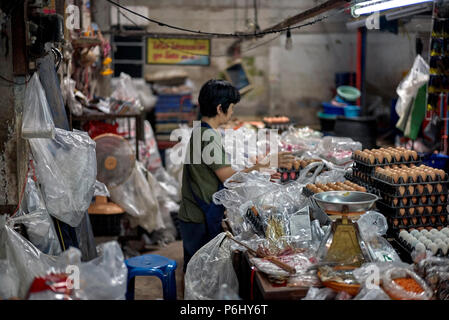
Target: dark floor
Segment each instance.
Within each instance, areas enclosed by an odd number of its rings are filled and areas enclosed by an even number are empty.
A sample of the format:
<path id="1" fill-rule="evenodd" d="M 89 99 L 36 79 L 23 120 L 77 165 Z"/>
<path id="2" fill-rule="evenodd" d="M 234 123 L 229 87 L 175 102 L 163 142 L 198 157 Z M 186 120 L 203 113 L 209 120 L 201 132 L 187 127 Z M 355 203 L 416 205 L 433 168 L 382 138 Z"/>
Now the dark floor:
<path id="1" fill-rule="evenodd" d="M 182 279 L 183 273 L 182 269 L 183 261 L 183 254 L 182 241 L 176 241 L 169 244 L 165 247 L 164 247 L 145 253 L 156 254 L 175 260 L 177 262 L 176 277 L 177 299 L 179 300 L 183 299 L 184 294 L 182 290 Z M 135 300 L 155 300 L 162 299 L 162 288 L 161 281 L 156 277 L 136 277 L 135 286 Z"/>

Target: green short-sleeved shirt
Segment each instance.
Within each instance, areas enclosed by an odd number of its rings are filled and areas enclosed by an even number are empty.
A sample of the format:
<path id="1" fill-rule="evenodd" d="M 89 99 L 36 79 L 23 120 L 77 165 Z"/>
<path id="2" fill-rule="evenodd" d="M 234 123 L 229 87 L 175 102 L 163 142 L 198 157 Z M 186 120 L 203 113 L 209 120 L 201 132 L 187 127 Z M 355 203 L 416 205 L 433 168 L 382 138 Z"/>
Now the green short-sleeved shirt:
<path id="1" fill-rule="evenodd" d="M 211 129 L 204 135 L 208 128 L 201 126 L 201 149 L 195 150 L 197 156 L 194 156 L 194 149 L 192 141 L 193 131 L 187 150 L 186 159 L 190 162 L 183 164 L 182 191 L 182 199 L 178 216 L 179 219 L 186 222 L 201 223 L 205 222 L 204 214 L 196 202 L 190 190 L 188 183 L 189 176 L 186 170 L 190 170 L 190 183 L 194 192 L 200 198 L 207 203 L 211 203 L 213 194 L 218 191 L 219 185 L 219 180 L 214 171 L 223 167 L 230 166 L 230 162 L 223 147 L 221 136 L 218 131 Z M 206 154 L 212 155 L 211 159 L 206 159 L 200 155 Z M 195 164 L 193 160 L 199 160 L 200 164 Z M 207 141 L 202 141 L 204 137 Z"/>

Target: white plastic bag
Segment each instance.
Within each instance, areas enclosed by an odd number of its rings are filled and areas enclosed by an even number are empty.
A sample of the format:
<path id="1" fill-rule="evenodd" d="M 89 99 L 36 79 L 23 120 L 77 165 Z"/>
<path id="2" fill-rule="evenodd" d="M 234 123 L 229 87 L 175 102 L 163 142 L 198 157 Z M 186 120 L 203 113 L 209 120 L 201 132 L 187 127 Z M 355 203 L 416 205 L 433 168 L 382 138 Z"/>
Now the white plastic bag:
<path id="1" fill-rule="evenodd" d="M 51 215 L 73 227 L 78 226 L 90 204 L 94 193 L 94 187 L 96 179 L 97 169 L 96 161 L 95 142 L 90 138 L 86 132 L 76 131 L 68 131 L 56 128 L 54 139 L 29 139 L 30 145 L 36 164 L 36 172 L 38 180 L 42 187 L 42 192 L 44 196 L 47 209 Z"/>
<path id="2" fill-rule="evenodd" d="M 76 82 L 72 79 L 68 77 L 66 77 L 63 81 L 62 89 L 64 97 L 64 99 L 70 110 L 73 115 L 80 116 L 83 114 L 83 107 L 81 103 L 75 98 L 75 90 Z"/>
<path id="3" fill-rule="evenodd" d="M 231 258 L 231 241 L 227 238 L 224 232 L 218 235 L 206 244 L 196 252 L 188 263 L 185 278 L 185 292 L 184 296 L 185 300 L 215 300 L 220 298 L 220 289 L 223 284 L 227 284 L 229 289 L 228 294 L 232 292 L 238 295 L 239 284 L 234 269 Z"/>
<path id="4" fill-rule="evenodd" d="M 45 93 L 39 79 L 38 73 L 35 72 L 27 86 L 25 94 L 25 102 L 23 108 L 22 131 L 22 138 L 28 139 L 33 138 L 53 138 L 55 134 L 55 128 L 49 105 L 47 101 Z"/>
<path id="5" fill-rule="evenodd" d="M 421 55 L 417 55 L 414 61 L 412 68 L 405 78 L 401 81 L 396 90 L 399 97 L 395 109 L 400 118 L 405 114 L 407 109 L 416 95 L 418 91 L 421 86 L 428 82 L 429 78 L 429 66 L 425 60 L 423 59 Z"/>

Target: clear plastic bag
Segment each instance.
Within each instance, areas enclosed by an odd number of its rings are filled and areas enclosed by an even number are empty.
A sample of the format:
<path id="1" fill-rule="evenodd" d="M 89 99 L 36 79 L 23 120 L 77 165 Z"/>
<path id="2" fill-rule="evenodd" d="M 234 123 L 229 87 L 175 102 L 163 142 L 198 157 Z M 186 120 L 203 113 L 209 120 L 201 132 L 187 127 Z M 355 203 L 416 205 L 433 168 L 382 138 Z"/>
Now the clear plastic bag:
<path id="1" fill-rule="evenodd" d="M 352 153 L 357 150 L 362 150 L 362 143 L 355 141 L 350 138 L 325 136 L 322 140 L 317 148 L 317 154 L 322 158 L 335 164 L 340 166 L 344 165 L 348 163 L 352 163 Z"/>
<path id="2" fill-rule="evenodd" d="M 413 271 L 409 269 L 405 268 L 401 268 L 395 267 L 396 268 L 391 268 L 385 271 L 382 276 L 382 286 L 389 296 L 397 300 L 430 300 L 433 295 L 432 291 L 422 278 L 421 278 Z M 410 291 L 406 290 L 393 281 L 398 278 L 411 278 L 415 280 L 423 290 L 421 293 L 417 293 Z"/>
<path id="3" fill-rule="evenodd" d="M 337 292 L 329 288 L 319 288 L 311 287 L 308 291 L 306 296 L 301 300 L 334 300 L 337 294 Z"/>
<path id="4" fill-rule="evenodd" d="M 362 286 L 361 290 L 359 292 L 353 299 L 354 300 L 391 300 L 389 296 L 378 286 L 375 286 L 369 289 L 365 286 Z"/>
<path id="5" fill-rule="evenodd" d="M 81 103 L 75 98 L 76 82 L 72 79 L 69 77 L 65 77 L 63 81 L 62 89 L 64 97 L 64 99 L 70 110 L 73 115 L 80 116 L 83 114 L 83 107 Z"/>
<path id="6" fill-rule="evenodd" d="M 114 90 L 111 95 L 111 98 L 121 101 L 129 102 L 126 104 L 129 108 L 128 112 L 133 113 L 139 113 L 144 109 L 139 99 L 139 95 L 134 85 L 131 77 L 127 74 L 122 72 L 117 82 Z"/>
<path id="7" fill-rule="evenodd" d="M 96 181 L 94 187 L 94 196 L 101 196 L 110 197 L 110 194 L 108 189 L 106 185 L 103 183 L 97 180 Z"/>
<path id="8" fill-rule="evenodd" d="M 235 273 L 231 258 L 231 251 L 230 249 L 232 240 L 228 239 L 224 232 L 218 235 L 206 244 L 196 252 L 188 263 L 185 278 L 185 292 L 184 296 L 185 300 L 215 300 L 219 298 L 220 294 L 220 288 L 226 283 L 231 292 L 238 294 L 239 290 L 239 283 Z"/>
<path id="9" fill-rule="evenodd" d="M 137 161 L 130 177 L 122 184 L 110 189 L 111 200 L 124 209 L 130 216 L 131 227 L 135 227 L 139 225 L 144 228 L 150 233 L 155 230 L 164 228 L 164 224 L 160 212 L 156 195 L 151 188 L 146 175 L 147 171 L 144 167 L 143 164 Z"/>
<path id="10" fill-rule="evenodd" d="M 37 72 L 35 72 L 27 86 L 25 94 L 25 101 L 23 109 L 22 130 L 22 138 L 28 139 L 35 138 L 54 138 L 55 132 L 55 127 L 49 105 L 43 88 L 40 82 L 39 77 Z"/>
<path id="11" fill-rule="evenodd" d="M 29 141 L 33 156 L 36 162 L 36 172 L 38 180 L 41 185 L 43 194 L 48 212 L 53 216 L 73 227 L 77 227 L 91 203 L 97 173 L 95 143 L 86 132 L 76 131 L 71 132 L 56 128 L 55 139 L 30 139 Z"/>
<path id="12" fill-rule="evenodd" d="M 412 68 L 405 78 L 400 82 L 396 90 L 399 97 L 395 107 L 397 114 L 401 117 L 405 114 L 407 109 L 412 102 L 416 95 L 420 87 L 428 82 L 429 78 L 429 66 L 425 60 L 423 59 L 421 55 L 417 55 L 414 61 Z"/>

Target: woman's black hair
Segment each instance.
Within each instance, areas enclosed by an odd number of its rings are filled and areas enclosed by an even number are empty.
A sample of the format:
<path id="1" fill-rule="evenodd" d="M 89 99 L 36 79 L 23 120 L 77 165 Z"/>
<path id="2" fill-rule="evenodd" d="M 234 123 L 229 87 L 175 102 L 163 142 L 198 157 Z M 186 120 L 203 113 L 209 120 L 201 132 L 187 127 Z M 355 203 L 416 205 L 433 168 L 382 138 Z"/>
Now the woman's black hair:
<path id="1" fill-rule="evenodd" d="M 200 91 L 198 100 L 200 108 L 200 112 L 202 116 L 213 117 L 217 115 L 217 106 L 220 105 L 222 110 L 224 114 L 226 114 L 231 103 L 235 104 L 240 101 L 240 93 L 229 81 L 212 79 L 205 83 L 202 87 Z"/>

